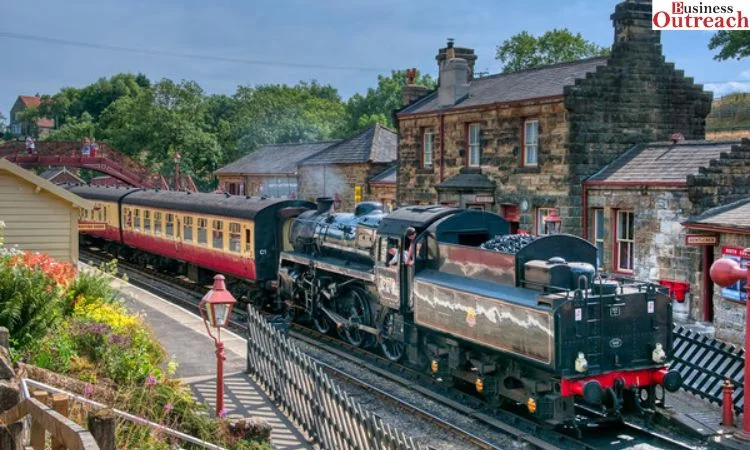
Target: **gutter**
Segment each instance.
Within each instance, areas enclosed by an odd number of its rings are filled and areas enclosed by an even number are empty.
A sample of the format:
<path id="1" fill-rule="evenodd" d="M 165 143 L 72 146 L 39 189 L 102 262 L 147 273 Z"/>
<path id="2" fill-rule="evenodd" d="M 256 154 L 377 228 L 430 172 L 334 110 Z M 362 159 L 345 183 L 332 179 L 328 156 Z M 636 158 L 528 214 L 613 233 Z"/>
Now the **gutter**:
<path id="1" fill-rule="evenodd" d="M 746 229 L 735 228 L 728 226 L 715 225 L 707 224 L 699 224 L 687 222 L 680 223 L 685 228 L 696 230 L 710 231 L 731 233 L 747 235 L 750 235 L 750 229 L 744 228 Z"/>

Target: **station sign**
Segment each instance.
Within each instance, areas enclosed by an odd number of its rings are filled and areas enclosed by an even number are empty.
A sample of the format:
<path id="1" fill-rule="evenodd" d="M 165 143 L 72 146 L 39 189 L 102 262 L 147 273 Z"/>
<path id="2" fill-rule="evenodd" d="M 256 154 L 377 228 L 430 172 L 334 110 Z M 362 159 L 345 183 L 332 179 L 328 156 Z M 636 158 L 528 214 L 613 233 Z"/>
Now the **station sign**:
<path id="1" fill-rule="evenodd" d="M 474 202 L 477 203 L 494 203 L 494 196 L 492 195 L 475 195 L 474 198 Z"/>
<path id="2" fill-rule="evenodd" d="M 713 246 L 718 245 L 719 239 L 717 235 L 701 234 L 687 234 L 685 238 L 685 244 L 689 246 Z"/>
<path id="3" fill-rule="evenodd" d="M 748 268 L 750 265 L 750 249 L 747 249 L 739 247 L 732 247 L 724 246 L 722 249 L 722 257 L 737 262 L 741 268 Z M 731 285 L 721 289 L 721 294 L 723 298 L 735 301 L 745 302 L 747 299 L 747 293 L 745 287 L 745 280 L 743 279 Z"/>
<path id="4" fill-rule="evenodd" d="M 104 231 L 106 228 L 106 223 L 82 222 L 78 222 L 78 231 Z"/>

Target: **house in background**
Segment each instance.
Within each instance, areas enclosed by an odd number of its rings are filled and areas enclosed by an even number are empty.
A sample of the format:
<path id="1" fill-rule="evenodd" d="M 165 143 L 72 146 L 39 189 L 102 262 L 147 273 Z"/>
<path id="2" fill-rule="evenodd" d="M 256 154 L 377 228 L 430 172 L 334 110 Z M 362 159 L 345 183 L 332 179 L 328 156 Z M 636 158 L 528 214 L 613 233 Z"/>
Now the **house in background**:
<path id="1" fill-rule="evenodd" d="M 386 213 L 392 211 L 397 205 L 396 185 L 397 179 L 397 167 L 395 164 L 378 174 L 369 179 L 369 193 L 367 197 L 368 200 L 381 202 L 384 205 Z"/>
<path id="2" fill-rule="evenodd" d="M 5 223 L 4 236 L 5 246 L 16 246 L 20 249 L 45 253 L 60 261 L 78 263 L 78 223 L 83 211 L 93 210 L 93 203 L 78 196 L 4 159 L 0 159 L 0 197 L 3 201 L 0 205 L 0 217 Z"/>
<path id="3" fill-rule="evenodd" d="M 50 168 L 40 173 L 39 176 L 55 184 L 85 184 L 85 181 L 79 177 L 75 174 L 69 171 L 64 167 L 59 168 Z"/>
<path id="4" fill-rule="evenodd" d="M 415 100 L 409 85 L 404 88 L 403 97 L 409 104 L 395 114 L 399 134 L 397 187 L 399 204 L 443 204 L 452 206 L 481 208 L 498 212 L 520 229 L 536 234 L 544 234 L 544 218 L 550 208 L 557 208 L 562 219 L 562 232 L 583 235 L 582 181 L 597 172 L 636 144 L 668 140 L 673 133 L 680 133 L 688 140 L 702 140 L 705 134 L 705 118 L 710 109 L 712 96 L 664 59 L 660 41 L 660 32 L 652 30 L 650 2 L 627 0 L 617 5 L 611 17 L 614 27 L 614 41 L 610 57 L 592 58 L 520 71 L 476 78 L 473 71 L 475 57 L 470 49 L 454 48 L 452 41 L 438 52 L 439 82 L 437 89 Z"/>
<path id="5" fill-rule="evenodd" d="M 266 196 L 273 197 L 298 198 L 298 179 L 297 166 L 299 162 L 326 149 L 340 141 L 321 141 L 317 142 L 286 144 L 269 144 L 215 171 L 219 181 L 219 187 L 222 191 L 235 195 Z"/>
<path id="6" fill-rule="evenodd" d="M 323 196 L 334 198 L 336 210 L 352 211 L 356 203 L 367 199 L 380 200 L 372 197 L 369 188 L 370 180 L 394 164 L 397 157 L 397 137 L 394 131 L 379 124 L 375 124 L 356 135 L 333 145 L 318 153 L 299 162 L 298 166 L 299 180 L 299 198 L 310 200 Z"/>
<path id="7" fill-rule="evenodd" d="M 30 127 L 29 124 L 21 120 L 21 113 L 29 108 L 38 108 L 41 104 L 41 98 L 38 93 L 34 96 L 19 96 L 10 111 L 9 127 L 12 135 L 17 136 L 36 135 L 40 136 L 51 133 L 55 128 L 55 120 L 48 118 L 41 118 L 37 120 L 35 127 Z"/>

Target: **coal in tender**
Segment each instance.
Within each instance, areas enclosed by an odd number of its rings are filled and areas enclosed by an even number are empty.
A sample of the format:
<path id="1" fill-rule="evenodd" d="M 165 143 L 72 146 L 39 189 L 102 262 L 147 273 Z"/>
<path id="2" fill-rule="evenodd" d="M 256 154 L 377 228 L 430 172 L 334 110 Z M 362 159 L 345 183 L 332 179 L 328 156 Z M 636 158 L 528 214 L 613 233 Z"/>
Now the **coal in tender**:
<path id="1" fill-rule="evenodd" d="M 493 251 L 515 254 L 520 251 L 520 249 L 536 239 L 536 236 L 526 235 L 521 235 L 518 234 L 514 235 L 499 235 L 480 245 L 481 248 Z"/>

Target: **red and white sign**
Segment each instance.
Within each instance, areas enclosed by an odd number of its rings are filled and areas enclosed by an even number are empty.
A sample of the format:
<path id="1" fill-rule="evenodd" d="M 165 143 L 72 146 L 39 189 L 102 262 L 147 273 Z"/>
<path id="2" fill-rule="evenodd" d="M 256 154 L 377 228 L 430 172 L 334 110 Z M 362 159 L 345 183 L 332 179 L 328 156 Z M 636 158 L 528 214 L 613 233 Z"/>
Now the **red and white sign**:
<path id="1" fill-rule="evenodd" d="M 685 244 L 689 246 L 714 246 L 719 244 L 719 240 L 717 235 L 693 234 L 687 234 L 685 238 Z"/>
<path id="2" fill-rule="evenodd" d="M 707 30 L 711 31 L 724 30 L 750 30 L 750 3 L 746 0 L 686 0 L 682 1 L 668 0 L 653 0 L 652 7 L 652 30 Z"/>
<path id="3" fill-rule="evenodd" d="M 733 256 L 750 259 L 750 252 L 745 251 L 749 249 L 745 249 L 736 247 L 728 247 L 724 246 L 726 247 L 722 247 L 722 254 L 728 256 Z"/>

